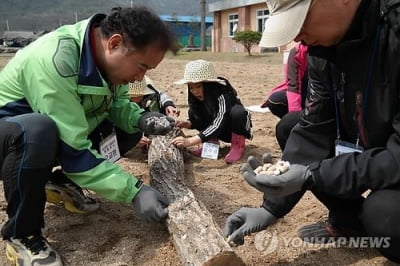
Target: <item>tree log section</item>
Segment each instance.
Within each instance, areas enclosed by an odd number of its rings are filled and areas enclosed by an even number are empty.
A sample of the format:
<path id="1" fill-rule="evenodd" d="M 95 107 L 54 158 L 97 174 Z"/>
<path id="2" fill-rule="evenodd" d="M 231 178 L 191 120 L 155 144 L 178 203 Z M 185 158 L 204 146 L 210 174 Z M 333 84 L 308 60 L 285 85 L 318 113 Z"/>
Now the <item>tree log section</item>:
<path id="1" fill-rule="evenodd" d="M 215 265 L 245 265 L 228 244 L 221 233 L 221 231 L 212 216 L 203 203 L 197 200 L 192 192 L 185 184 L 184 165 L 183 154 L 182 150 L 170 144 L 171 140 L 175 137 L 182 134 L 181 130 L 175 129 L 165 136 L 156 136 L 152 138 L 152 142 L 149 149 L 148 158 L 148 163 L 150 171 L 151 183 L 154 187 L 168 198 L 170 202 L 169 209 L 169 219 L 167 219 L 166 224 L 168 231 L 172 235 L 175 247 L 184 265 L 200 265 L 204 266 Z"/>

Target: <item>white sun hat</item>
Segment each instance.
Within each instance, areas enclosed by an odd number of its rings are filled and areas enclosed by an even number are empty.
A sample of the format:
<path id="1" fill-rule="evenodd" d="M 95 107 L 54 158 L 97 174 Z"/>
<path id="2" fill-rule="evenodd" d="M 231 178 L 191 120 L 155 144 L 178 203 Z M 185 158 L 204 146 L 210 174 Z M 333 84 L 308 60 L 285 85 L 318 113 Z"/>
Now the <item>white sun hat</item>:
<path id="1" fill-rule="evenodd" d="M 224 80 L 218 78 L 213 65 L 211 64 L 213 63 L 201 59 L 199 60 L 192 61 L 186 64 L 184 74 L 184 78 L 175 82 L 175 84 L 180 84 L 180 85 L 189 83 L 208 82 L 218 82 L 224 85 L 226 85 Z"/>
<path id="2" fill-rule="evenodd" d="M 153 86 L 152 80 L 147 76 L 145 75 L 142 81 L 136 81 L 129 83 L 129 89 L 128 93 L 131 97 L 147 95 L 155 93 L 155 91 L 150 89 L 147 85 L 149 84 Z"/>
<path id="3" fill-rule="evenodd" d="M 265 28 L 260 41 L 259 46 L 264 47 L 278 47 L 289 43 L 299 34 L 309 10 L 312 0 L 266 0 L 266 1 L 270 14 L 269 18 L 265 21 Z"/>

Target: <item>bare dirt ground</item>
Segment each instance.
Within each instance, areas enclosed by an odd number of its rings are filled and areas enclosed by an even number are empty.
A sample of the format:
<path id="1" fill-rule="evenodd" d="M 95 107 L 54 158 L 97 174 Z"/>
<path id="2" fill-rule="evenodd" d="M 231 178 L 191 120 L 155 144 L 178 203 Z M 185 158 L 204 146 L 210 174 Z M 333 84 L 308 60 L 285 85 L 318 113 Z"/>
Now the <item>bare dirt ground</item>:
<path id="1" fill-rule="evenodd" d="M 134 216 L 132 209 L 129 204 L 112 203 L 101 199 L 101 210 L 89 215 L 80 215 L 69 213 L 60 207 L 47 204 L 46 209 L 46 226 L 44 232 L 53 247 L 58 250 L 66 265 L 111 265 L 115 266 L 146 265 L 182 265 L 170 237 L 163 226 L 144 223 Z M 275 237 L 275 249 L 269 250 L 265 232 L 246 237 L 245 245 L 233 248 L 247 265 L 394 265 L 379 255 L 377 251 L 371 249 L 337 248 L 330 246 L 318 246 L 304 245 L 296 237 L 297 230 L 300 226 L 314 222 L 325 220 L 327 216 L 326 209 L 308 192 L 292 212 L 266 231 Z M 239 173 L 240 164 L 226 165 L 222 158 L 229 150 L 229 145 L 221 143 L 220 160 L 201 159 L 188 155 L 185 160 L 187 184 L 194 193 L 197 199 L 205 204 L 219 226 L 223 228 L 225 220 L 229 215 L 243 206 L 259 207 L 262 202 L 262 195 L 246 183 Z M 264 63 L 255 63 L 215 62 L 215 68 L 220 75 L 228 78 L 238 91 L 243 103 L 249 105 L 260 104 L 267 91 L 282 80 L 282 65 L 265 58 Z M 184 65 L 189 61 L 170 58 L 163 61 L 156 70 L 151 71 L 149 75 L 157 87 L 165 91 L 174 98 L 181 111 L 181 117 L 185 119 L 187 112 L 187 90 L 172 83 L 183 76 Z M 280 159 L 281 153 L 275 139 L 275 125 L 278 119 L 269 113 L 253 113 L 254 140 L 246 142 L 246 151 L 241 163 L 250 155 L 260 156 L 265 152 L 270 152 L 275 160 Z M 136 148 L 131 150 L 126 157 L 117 162 L 125 169 L 148 183 L 149 173 L 147 166 L 147 157 Z M 6 202 L 0 192 L 1 224 L 6 221 Z M 8 265 L 4 252 L 0 252 L 0 265 Z M 4 242 L 0 242 L 0 250 L 4 250 Z M 196 133 L 188 130 L 187 135 Z M 211 61 L 214 56 L 209 54 Z"/>

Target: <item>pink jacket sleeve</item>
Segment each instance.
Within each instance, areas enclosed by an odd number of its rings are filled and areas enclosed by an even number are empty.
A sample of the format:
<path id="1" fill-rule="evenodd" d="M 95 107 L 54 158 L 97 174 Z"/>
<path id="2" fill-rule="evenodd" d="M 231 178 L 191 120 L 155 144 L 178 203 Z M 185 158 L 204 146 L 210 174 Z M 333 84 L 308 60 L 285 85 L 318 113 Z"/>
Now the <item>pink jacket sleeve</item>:
<path id="1" fill-rule="evenodd" d="M 287 71 L 292 73 L 288 75 L 288 87 L 287 92 L 288 108 L 288 112 L 300 111 L 302 108 L 302 94 L 303 90 L 307 87 L 306 84 L 302 84 L 303 77 L 307 69 L 307 51 L 308 47 L 299 43 L 295 46 L 296 52 L 292 64 L 287 66 L 293 68 Z"/>

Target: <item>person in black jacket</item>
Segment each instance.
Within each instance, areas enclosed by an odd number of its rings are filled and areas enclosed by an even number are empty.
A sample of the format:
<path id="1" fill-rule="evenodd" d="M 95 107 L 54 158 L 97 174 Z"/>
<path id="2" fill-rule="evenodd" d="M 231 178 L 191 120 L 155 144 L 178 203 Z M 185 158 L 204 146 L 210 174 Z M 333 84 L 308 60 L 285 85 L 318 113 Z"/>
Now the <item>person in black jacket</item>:
<path id="1" fill-rule="evenodd" d="M 207 141 L 216 143 L 221 140 L 232 144 L 229 152 L 225 157 L 225 163 L 233 163 L 238 161 L 242 158 L 245 148 L 245 139 L 252 139 L 252 134 L 251 129 L 252 125 L 251 121 L 250 112 L 245 109 L 238 98 L 236 90 L 232 87 L 228 80 L 221 77 L 217 77 L 213 66 L 210 62 L 203 60 L 196 60 L 188 63 L 185 67 L 184 78 L 176 82 L 176 84 L 187 84 L 188 88 L 189 116 L 189 120 L 180 121 L 176 121 L 176 126 L 183 128 L 187 128 L 196 129 L 200 131 L 198 135 L 190 137 L 177 137 L 171 142 L 179 147 L 187 147 L 202 143 Z M 202 147 L 194 151 L 195 155 L 200 156 Z"/>
<path id="2" fill-rule="evenodd" d="M 310 45 L 308 66 L 309 76 L 309 90 L 301 119 L 290 134 L 282 158 L 292 163 L 288 171 L 276 176 L 256 175 L 253 170 L 260 162 L 251 156 L 241 170 L 247 182 L 264 193 L 264 202 L 261 208 L 242 208 L 227 219 L 224 232 L 236 243 L 243 243 L 245 235 L 265 229 L 291 210 L 308 189 L 329 209 L 328 221 L 305 226 L 299 230 L 299 236 L 309 242 L 324 242 L 341 237 L 349 238 L 363 236 L 372 241 L 382 239 L 382 245 L 375 246 L 389 259 L 400 263 L 400 211 L 398 207 L 400 200 L 400 65 L 398 61 L 400 54 L 400 0 L 353 0 L 347 1 L 317 0 L 266 0 L 271 13 L 260 46 L 279 46 L 293 39 Z M 279 21 L 286 21 L 287 28 L 276 29 L 273 25 L 280 25 Z"/>

